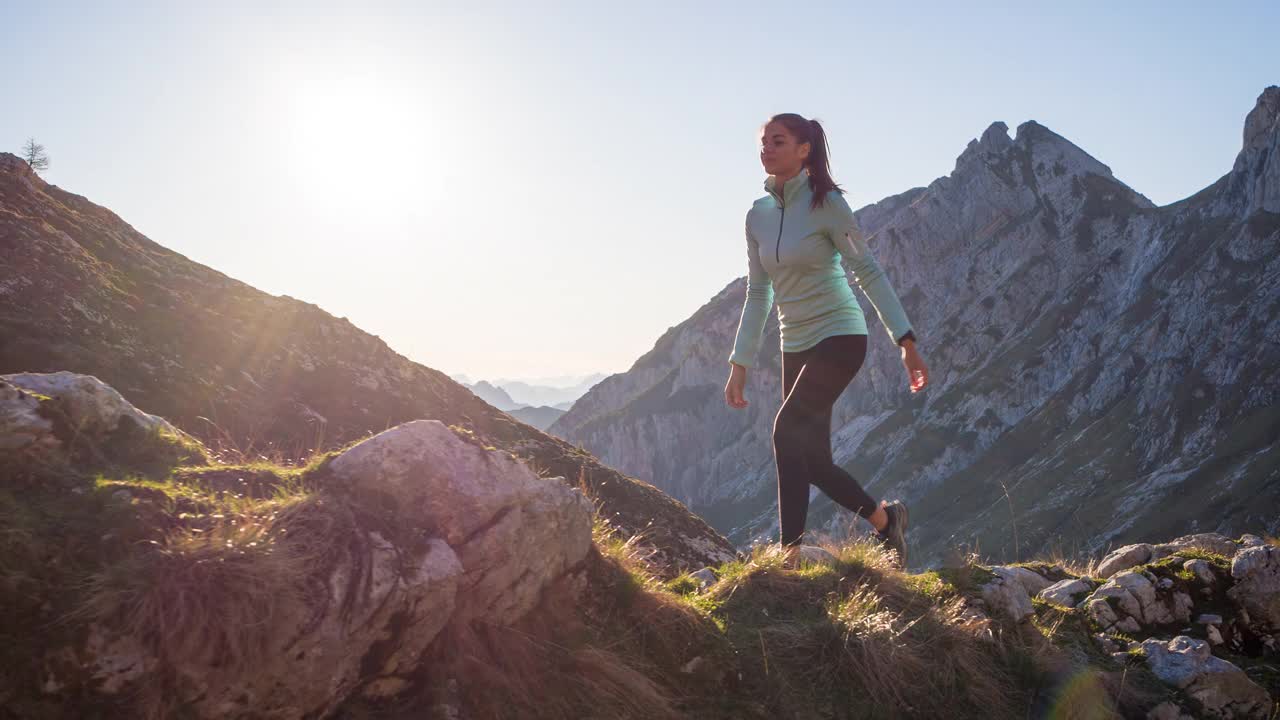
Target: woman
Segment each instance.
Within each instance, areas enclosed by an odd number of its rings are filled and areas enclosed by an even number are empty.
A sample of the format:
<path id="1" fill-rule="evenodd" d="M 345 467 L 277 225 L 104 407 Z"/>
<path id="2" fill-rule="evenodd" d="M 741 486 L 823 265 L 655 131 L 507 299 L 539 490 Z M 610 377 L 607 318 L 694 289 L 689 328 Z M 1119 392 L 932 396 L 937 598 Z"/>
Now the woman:
<path id="1" fill-rule="evenodd" d="M 762 130 L 760 158 L 768 177 L 764 185 L 769 194 L 755 202 L 745 218 L 749 268 L 747 293 L 731 357 L 731 373 L 725 388 L 726 402 L 735 409 L 745 408 L 744 390 L 748 368 L 753 366 L 776 289 L 782 349 L 783 401 L 775 419 L 772 439 L 777 469 L 781 544 L 790 559 L 797 552 L 804 531 L 810 482 L 840 504 L 869 520 L 883 545 L 896 552 L 899 565 L 906 567 L 907 508 L 899 501 L 877 504 L 853 477 L 833 462 L 829 439 L 833 404 L 864 363 L 867 346 L 867 329 L 862 312 L 849 286 L 840 258 L 847 260 L 861 291 L 871 300 L 884 327 L 899 346 L 913 394 L 927 387 L 928 371 L 915 346 L 915 337 L 900 301 L 868 247 L 839 186 L 831 178 L 825 133 L 817 121 L 789 113 L 773 116 Z"/>

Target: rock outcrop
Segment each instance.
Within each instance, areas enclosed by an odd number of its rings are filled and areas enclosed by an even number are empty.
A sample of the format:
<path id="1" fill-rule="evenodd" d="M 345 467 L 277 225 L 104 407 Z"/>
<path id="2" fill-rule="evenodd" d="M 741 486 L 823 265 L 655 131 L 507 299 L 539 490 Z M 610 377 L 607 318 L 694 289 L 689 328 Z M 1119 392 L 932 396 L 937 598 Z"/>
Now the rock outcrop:
<path id="1" fill-rule="evenodd" d="M 1161 640 L 1148 640 L 1141 645 L 1147 664 L 1155 675 L 1165 682 L 1183 691 L 1199 705 L 1204 717 L 1265 720 L 1269 717 L 1272 701 L 1267 691 L 1255 683 L 1238 667 L 1211 654 L 1208 644 L 1204 641 L 1184 636 L 1178 636 L 1166 642 Z"/>
<path id="2" fill-rule="evenodd" d="M 138 456 L 109 445 L 139 442 L 140 436 L 118 436 L 122 423 L 172 434 L 155 442 L 194 444 L 161 418 L 142 413 L 94 377 L 64 374 L 4 376 L 0 387 L 0 465 L 10 471 L 26 462 L 47 482 L 22 486 L 19 472 L 0 476 L 0 517 L 64 512 L 105 489 L 117 523 L 98 530 L 105 550 L 88 583 L 70 577 L 77 600 L 71 612 L 45 621 L 73 625 L 75 631 L 46 638 L 15 627 L 0 633 L 6 643 L 24 642 L 41 674 L 39 694 L 51 700 L 84 693 L 162 715 L 179 706 L 191 717 L 323 718 L 356 692 L 379 698 L 400 692 L 422 668 L 419 660 L 446 626 L 482 622 L 490 626 L 512 626 L 539 603 L 544 590 L 581 564 L 592 545 L 592 504 L 562 478 L 542 477 L 506 452 L 481 445 L 472 435 L 435 421 L 415 421 L 393 428 L 350 447 L 304 477 L 287 501 L 260 501 L 261 511 L 235 514 L 244 501 L 228 500 L 225 511 L 202 510 L 210 500 L 179 501 L 145 483 L 119 485 L 132 491 L 95 486 L 91 475 L 114 472 L 116 464 L 100 465 L 101 458 Z M 11 586 L 32 573 L 8 557 L 0 566 L 0 592 L 8 612 L 20 611 L 9 600 L 52 593 L 55 588 Z M 14 686 L 0 679 L 0 698 L 29 697 L 35 688 Z M 59 531 L 56 526 L 4 530 L 32 535 Z M 174 484 L 180 459 L 161 474 Z M 18 509 L 8 506 L 14 491 L 25 493 Z M 75 454 L 70 439 L 98 452 Z M 192 485 L 185 493 L 213 493 L 215 488 Z M 52 613 L 47 600 L 32 611 Z"/>
<path id="3" fill-rule="evenodd" d="M 483 617 L 492 622 L 511 624 L 534 605 L 542 588 L 584 557 L 591 542 L 591 507 L 584 495 L 561 482 L 536 476 L 528 467 L 499 451 L 485 451 L 437 421 L 416 421 L 391 429 L 359 444 L 335 458 L 329 466 L 337 485 L 363 502 L 383 503 L 440 537 L 456 553 L 463 569 L 458 591 L 467 602 L 455 613 L 464 618 Z"/>
<path id="4" fill-rule="evenodd" d="M 1273 622 L 1278 599 L 1274 561 L 1280 557 L 1280 547 L 1249 534 L 1237 540 L 1204 532 L 1166 542 L 1121 548 L 1107 557 L 1107 581 L 1098 585 L 1104 567 L 1100 565 L 1095 577 L 1075 576 L 1059 566 L 993 566 L 968 599 L 972 609 L 1015 625 L 1029 622 L 1038 616 L 1052 627 L 1065 616 L 1076 617 L 1093 637 L 1100 650 L 1124 666 L 1140 660 L 1157 678 L 1180 692 L 1188 707 L 1170 701 L 1151 708 L 1148 718 L 1210 717 L 1267 719 L 1280 700 L 1280 686 L 1268 666 L 1280 656 L 1280 629 Z"/>
<path id="5" fill-rule="evenodd" d="M 1261 633 L 1280 633 L 1280 545 L 1263 545 L 1242 550 L 1234 559 L 1231 568 L 1231 575 L 1236 584 L 1226 593 L 1242 610 L 1246 611 L 1254 628 Z"/>

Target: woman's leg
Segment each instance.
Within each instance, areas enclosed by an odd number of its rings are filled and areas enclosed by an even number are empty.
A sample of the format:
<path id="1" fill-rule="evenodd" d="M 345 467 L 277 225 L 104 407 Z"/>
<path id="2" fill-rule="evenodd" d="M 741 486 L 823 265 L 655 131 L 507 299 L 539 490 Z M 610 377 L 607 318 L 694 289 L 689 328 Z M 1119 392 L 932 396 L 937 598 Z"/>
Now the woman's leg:
<path id="1" fill-rule="evenodd" d="M 801 442 L 793 442 L 793 438 L 803 437 L 803 433 L 792 427 L 794 420 L 790 414 L 785 416 L 780 409 L 775 418 L 773 430 L 773 442 L 778 481 L 778 504 L 782 546 L 798 545 L 804 528 L 807 512 L 809 479 L 808 459 Z M 806 362 L 813 354 L 813 348 L 800 352 L 782 353 L 783 395 L 782 407 L 786 407 L 786 402 L 805 366 Z"/>
<path id="2" fill-rule="evenodd" d="M 809 484 L 813 483 L 839 504 L 868 518 L 877 512 L 877 505 L 854 478 L 833 462 L 830 445 L 831 412 L 835 401 L 856 374 L 865 359 L 867 337 L 863 335 L 840 335 L 827 338 L 803 353 L 784 353 L 783 364 L 785 398 L 775 420 L 773 438 L 779 481 L 779 512 L 782 541 L 784 545 L 798 544 L 803 534 L 807 513 Z"/>

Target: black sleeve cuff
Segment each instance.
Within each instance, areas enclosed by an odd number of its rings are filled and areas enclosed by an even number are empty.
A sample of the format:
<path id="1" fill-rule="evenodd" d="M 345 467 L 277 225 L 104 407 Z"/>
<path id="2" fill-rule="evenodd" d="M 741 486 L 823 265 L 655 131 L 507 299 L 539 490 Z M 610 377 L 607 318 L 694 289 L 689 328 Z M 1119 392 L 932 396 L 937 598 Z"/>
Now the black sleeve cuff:
<path id="1" fill-rule="evenodd" d="M 917 341 L 915 336 L 913 330 L 908 330 L 905 334 L 896 341 L 898 345 L 901 345 L 905 340 L 909 339 L 915 342 Z"/>

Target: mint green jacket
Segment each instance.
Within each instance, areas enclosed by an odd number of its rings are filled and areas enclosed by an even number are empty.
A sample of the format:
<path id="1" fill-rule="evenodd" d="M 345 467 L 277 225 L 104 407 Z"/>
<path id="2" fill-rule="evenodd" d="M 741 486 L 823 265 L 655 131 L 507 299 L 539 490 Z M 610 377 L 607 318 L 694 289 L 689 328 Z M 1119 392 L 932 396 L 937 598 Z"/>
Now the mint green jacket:
<path id="1" fill-rule="evenodd" d="M 765 323 L 774 303 L 776 292 L 782 352 L 798 352 L 809 348 L 828 336 L 843 334 L 868 334 L 864 316 L 847 280 L 840 256 L 847 260 L 859 289 L 871 300 L 880 319 L 894 341 L 900 341 L 912 329 L 905 312 L 884 271 L 873 256 L 842 194 L 829 192 L 822 207 L 810 210 L 811 196 L 808 171 L 804 170 L 784 184 L 780 197 L 772 175 L 764 182 L 768 195 L 755 201 L 746 218 L 746 238 L 749 270 L 747 291 L 730 362 L 752 368 L 761 344 Z"/>

